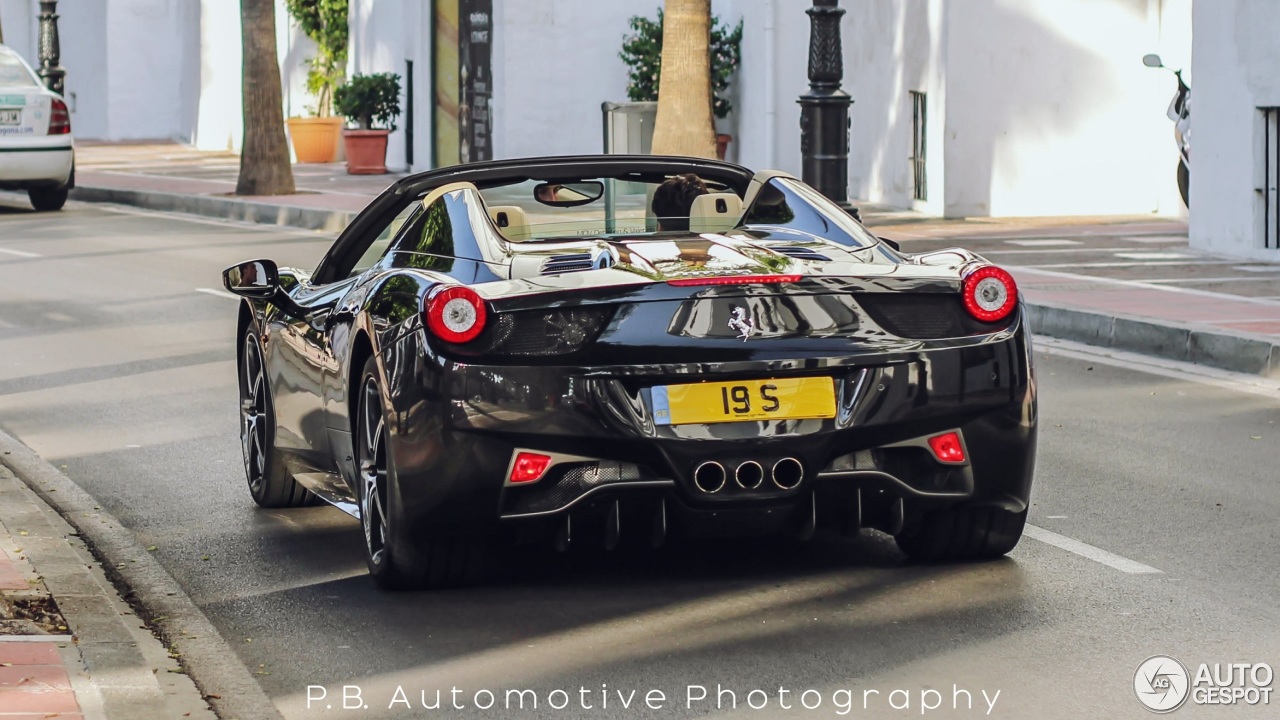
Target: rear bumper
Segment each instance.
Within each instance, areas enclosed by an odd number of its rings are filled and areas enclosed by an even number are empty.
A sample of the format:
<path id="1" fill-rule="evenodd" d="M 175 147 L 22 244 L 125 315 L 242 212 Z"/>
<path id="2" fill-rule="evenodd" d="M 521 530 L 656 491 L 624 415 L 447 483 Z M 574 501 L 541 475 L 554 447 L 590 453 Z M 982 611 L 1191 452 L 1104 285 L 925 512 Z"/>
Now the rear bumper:
<path id="1" fill-rule="evenodd" d="M 1020 325 L 987 341 L 878 358 L 796 361 L 785 367 L 735 367 L 731 373 L 705 367 L 680 374 L 672 366 L 615 368 L 501 367 L 454 364 L 418 350 L 417 341 L 403 339 L 384 359 L 384 366 L 411 375 L 388 381 L 401 390 L 392 397 L 398 504 L 410 526 L 474 529 L 494 522 L 555 518 L 619 499 L 661 502 L 694 525 L 711 527 L 734 517 L 762 530 L 806 513 L 834 518 L 827 508 L 863 505 L 871 498 L 902 499 L 917 509 L 956 503 L 994 505 L 1017 511 L 1026 508 L 1033 474 L 1036 438 L 1036 399 L 1028 339 Z M 650 387 L 668 383 L 784 375 L 830 376 L 836 381 L 837 417 L 831 419 L 664 426 L 653 423 Z M 572 455 L 536 483 L 514 487 L 505 482 L 516 450 Z M 958 466 L 939 462 L 922 442 L 930 436 L 954 430 L 964 438 L 967 460 Z M 695 468 L 710 460 L 728 469 L 723 490 L 709 494 L 694 483 Z M 800 461 L 804 478 L 793 488 L 774 483 L 770 471 L 784 457 Z M 766 474 L 760 487 L 745 487 L 734 480 L 733 471 L 746 462 L 758 462 Z"/>
<path id="2" fill-rule="evenodd" d="M 70 182 L 74 160 L 74 150 L 69 143 L 57 145 L 0 147 L 0 189 L 11 190 L 22 190 L 34 188 L 58 188 L 66 186 Z"/>

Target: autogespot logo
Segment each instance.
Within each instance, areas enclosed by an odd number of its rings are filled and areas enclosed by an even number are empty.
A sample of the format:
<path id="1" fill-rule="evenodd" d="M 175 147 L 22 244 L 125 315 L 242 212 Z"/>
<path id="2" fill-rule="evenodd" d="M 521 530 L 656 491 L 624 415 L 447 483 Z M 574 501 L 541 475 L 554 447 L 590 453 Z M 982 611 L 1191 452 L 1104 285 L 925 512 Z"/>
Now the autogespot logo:
<path id="1" fill-rule="evenodd" d="M 1149 710 L 1155 713 L 1169 713 L 1181 707 L 1188 699 L 1190 687 L 1190 676 L 1186 668 L 1180 661 L 1168 656 L 1154 656 L 1141 663 L 1134 677 L 1134 690 L 1139 701 Z"/>

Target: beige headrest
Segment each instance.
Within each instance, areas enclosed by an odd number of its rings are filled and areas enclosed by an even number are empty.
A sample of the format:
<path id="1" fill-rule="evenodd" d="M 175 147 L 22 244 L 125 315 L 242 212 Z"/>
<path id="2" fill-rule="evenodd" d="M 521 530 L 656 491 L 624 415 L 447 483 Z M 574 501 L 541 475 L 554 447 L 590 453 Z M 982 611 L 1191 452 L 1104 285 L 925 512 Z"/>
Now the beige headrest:
<path id="1" fill-rule="evenodd" d="M 529 239 L 530 229 L 525 211 L 520 206 L 493 206 L 488 208 L 489 215 L 498 231 L 510 242 L 519 242 Z"/>
<path id="2" fill-rule="evenodd" d="M 723 233 L 737 226 L 743 212 L 742 198 L 733 193 L 712 193 L 699 196 L 694 200 L 690 210 L 690 230 L 699 233 Z"/>

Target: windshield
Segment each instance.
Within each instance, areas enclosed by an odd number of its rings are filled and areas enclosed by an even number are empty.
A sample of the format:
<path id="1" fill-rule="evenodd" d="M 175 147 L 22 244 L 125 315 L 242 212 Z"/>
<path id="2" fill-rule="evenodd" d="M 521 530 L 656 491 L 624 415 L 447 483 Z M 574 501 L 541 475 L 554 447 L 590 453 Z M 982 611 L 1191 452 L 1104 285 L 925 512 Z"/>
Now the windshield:
<path id="1" fill-rule="evenodd" d="M 605 178 L 553 184 L 532 180 L 480 190 L 482 197 L 501 234 L 512 241 L 563 240 L 644 235 L 723 233 L 735 230 L 785 231 L 858 249 L 878 245 L 878 240 L 840 207 L 804 183 L 789 177 L 776 177 L 763 184 L 745 213 L 740 198 L 729 189 L 709 183 L 672 194 L 669 187 L 673 181 L 693 176 L 679 176 L 662 180 L 638 181 Z"/>
<path id="2" fill-rule="evenodd" d="M 654 198 L 663 194 L 660 187 L 671 179 L 640 181 L 599 178 L 575 182 L 549 183 L 533 180 L 480 190 L 490 214 L 518 207 L 520 215 L 503 219 L 511 224 L 498 227 L 509 239 L 520 241 L 612 236 L 677 231 L 688 232 L 690 206 L 677 199 L 673 205 L 681 212 L 663 212 L 663 208 L 672 206 Z M 708 193 L 732 193 L 729 189 L 715 183 L 700 180 Z M 740 213 L 735 213 L 730 223 L 736 223 Z"/>
<path id="3" fill-rule="evenodd" d="M 0 87 L 27 87 L 38 86 L 36 79 L 28 69 L 23 61 L 14 52 L 4 49 L 0 49 Z"/>

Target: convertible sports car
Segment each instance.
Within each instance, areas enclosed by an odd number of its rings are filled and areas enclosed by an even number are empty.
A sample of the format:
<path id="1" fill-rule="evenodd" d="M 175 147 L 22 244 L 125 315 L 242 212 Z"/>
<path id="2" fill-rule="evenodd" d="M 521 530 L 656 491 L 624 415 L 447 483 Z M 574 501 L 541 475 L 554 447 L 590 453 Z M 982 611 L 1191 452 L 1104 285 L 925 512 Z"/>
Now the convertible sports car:
<path id="1" fill-rule="evenodd" d="M 775 533 L 807 538 L 820 526 L 881 529 L 915 560 L 936 561 L 999 557 L 1014 548 L 1023 531 L 1034 466 L 1037 414 L 1030 338 L 1015 282 L 1007 272 L 962 249 L 904 255 L 804 183 L 786 174 L 689 157 L 587 156 L 476 163 L 399 179 L 354 220 L 312 272 L 279 268 L 268 259 L 242 263 L 223 273 L 226 288 L 243 298 L 238 327 L 242 446 L 250 493 L 262 507 L 300 506 L 323 499 L 362 520 L 369 573 L 387 588 L 439 587 L 475 578 L 487 540 L 495 537 L 542 538 L 552 542 L 661 543 L 670 532 L 690 536 Z M 694 173 L 707 186 L 684 217 L 653 217 L 653 193 L 669 177 Z"/>

